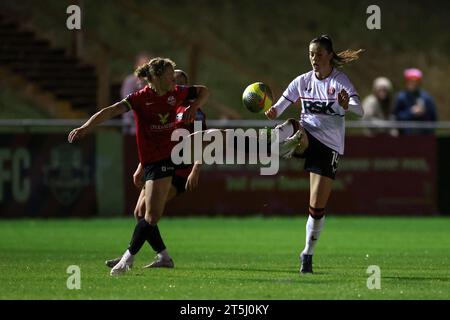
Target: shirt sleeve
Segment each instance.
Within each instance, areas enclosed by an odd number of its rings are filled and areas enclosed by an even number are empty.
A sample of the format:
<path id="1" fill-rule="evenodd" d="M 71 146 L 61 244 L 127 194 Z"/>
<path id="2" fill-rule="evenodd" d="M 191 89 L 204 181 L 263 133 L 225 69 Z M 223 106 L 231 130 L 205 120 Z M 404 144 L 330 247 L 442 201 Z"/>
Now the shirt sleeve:
<path id="1" fill-rule="evenodd" d="M 349 97 L 349 107 L 347 111 L 355 114 L 360 117 L 364 115 L 364 111 L 361 104 L 360 98 L 358 93 L 349 79 L 344 73 L 342 73 L 338 80 L 341 87 L 339 90 L 343 89 L 348 93 Z"/>
<path id="2" fill-rule="evenodd" d="M 179 85 L 176 87 L 177 97 L 180 102 L 183 102 L 197 99 L 198 97 L 197 87 L 193 86 L 189 86 Z"/>
<path id="3" fill-rule="evenodd" d="M 273 107 L 275 108 L 277 112 L 277 116 L 281 115 L 289 106 L 297 101 L 300 97 L 299 91 L 300 85 L 301 76 L 300 76 L 296 78 L 290 83 L 277 102 Z"/>
<path id="4" fill-rule="evenodd" d="M 139 90 L 128 95 L 123 101 L 127 106 L 128 104 L 129 109 L 131 109 L 135 110 L 139 108 L 141 99 L 141 94 Z"/>
<path id="5" fill-rule="evenodd" d="M 192 86 L 188 87 L 188 93 L 186 99 L 189 100 L 193 100 L 198 98 L 198 92 L 196 87 Z"/>
<path id="6" fill-rule="evenodd" d="M 355 95 L 349 99 L 348 112 L 351 112 L 361 117 L 364 115 L 364 111 L 361 105 L 361 103 L 359 97 L 360 96 Z"/>

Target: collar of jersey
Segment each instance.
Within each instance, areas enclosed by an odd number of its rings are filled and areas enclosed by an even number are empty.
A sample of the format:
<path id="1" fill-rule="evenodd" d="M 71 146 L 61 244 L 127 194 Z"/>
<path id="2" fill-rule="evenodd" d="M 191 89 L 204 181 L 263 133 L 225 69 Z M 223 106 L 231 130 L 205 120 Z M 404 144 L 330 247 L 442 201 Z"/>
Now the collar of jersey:
<path id="1" fill-rule="evenodd" d="M 335 71 L 335 67 L 332 67 L 332 70 L 328 76 L 322 79 L 318 79 L 313 69 L 313 74 L 316 81 L 320 81 L 320 82 L 325 80 L 331 76 Z"/>

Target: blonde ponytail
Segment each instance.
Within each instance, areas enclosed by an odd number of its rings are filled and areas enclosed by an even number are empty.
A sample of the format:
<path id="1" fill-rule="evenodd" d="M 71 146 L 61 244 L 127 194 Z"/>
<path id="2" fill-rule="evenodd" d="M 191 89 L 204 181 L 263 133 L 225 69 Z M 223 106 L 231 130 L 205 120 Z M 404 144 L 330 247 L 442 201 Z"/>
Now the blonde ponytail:
<path id="1" fill-rule="evenodd" d="M 360 54 L 366 50 L 362 49 L 356 50 L 351 50 L 347 49 L 347 50 L 340 52 L 337 54 L 333 52 L 335 54 L 334 55 L 331 62 L 333 66 L 338 67 L 340 67 L 350 62 L 354 61 L 358 59 Z"/>
<path id="2" fill-rule="evenodd" d="M 156 57 L 152 59 L 147 63 L 140 66 L 135 70 L 135 74 L 137 77 L 145 79 L 150 82 L 152 81 L 153 77 L 158 77 L 162 75 L 167 68 L 171 66 L 175 70 L 176 65 L 173 61 L 167 58 Z"/>

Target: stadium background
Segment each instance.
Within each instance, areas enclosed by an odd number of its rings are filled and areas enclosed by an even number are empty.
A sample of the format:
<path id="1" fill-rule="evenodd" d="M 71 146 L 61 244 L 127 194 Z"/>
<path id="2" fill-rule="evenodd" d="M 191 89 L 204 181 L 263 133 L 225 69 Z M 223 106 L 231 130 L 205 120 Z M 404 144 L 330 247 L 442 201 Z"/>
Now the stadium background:
<path id="1" fill-rule="evenodd" d="M 0 59 L 2 143 L 1 217 L 129 215 L 133 208 L 137 193 L 132 184 L 131 175 L 137 162 L 134 137 L 122 135 L 119 126 L 99 129 L 96 134 L 73 146 L 66 145 L 65 138 L 70 125 L 62 126 L 50 119 L 85 119 L 96 110 L 118 100 L 121 81 L 132 72 L 134 57 L 143 50 L 157 56 L 169 56 L 190 73 L 192 83 L 205 83 L 213 93 L 206 110 L 210 123 L 231 127 L 242 119 L 264 120 L 263 115 L 251 114 L 240 105 L 240 97 L 244 87 L 252 82 L 263 81 L 269 84 L 277 97 L 292 78 L 308 69 L 307 42 L 318 34 L 328 32 L 333 38 L 337 49 L 366 48 L 361 60 L 345 69 L 363 97 L 370 93 L 373 78 L 382 75 L 392 79 L 396 91 L 403 87 L 402 70 L 413 65 L 425 71 L 424 87 L 437 101 L 439 121 L 449 121 L 447 77 L 450 66 L 448 59 L 450 43 L 445 32 L 448 26 L 448 4 L 443 2 L 444 8 L 425 2 L 378 2 L 382 10 L 382 30 L 367 30 L 366 25 L 368 1 L 313 2 L 285 1 L 275 3 L 268 1 L 117 1 L 47 1 L 45 6 L 36 1 L 3 1 L 0 17 L 3 41 Z M 446 214 L 450 212 L 446 195 L 449 189 L 449 146 L 448 129 L 437 130 L 437 137 L 368 138 L 350 126 L 347 141 L 347 152 L 340 165 L 340 172 L 329 208 L 333 214 L 422 215 Z M 279 176 L 260 177 L 252 166 L 204 166 L 199 189 L 169 204 L 168 215 L 255 215 L 295 215 L 308 204 L 308 179 L 306 173 L 299 173 L 300 163 L 282 161 Z M 66 7 L 76 3 L 82 8 L 82 27 L 79 32 L 66 29 Z M 40 119 L 30 122 L 5 122 L 7 119 Z M 299 110 L 297 105 L 282 117 L 295 116 Z"/>
<path id="2" fill-rule="evenodd" d="M 376 1 L 381 9 L 381 30 L 368 30 L 366 9 L 373 1 L 259 1 L 241 0 L 237 1 L 51 0 L 1 0 L 0 8 L 0 299 L 417 299 L 449 299 L 449 261 L 450 123 L 448 76 L 450 70 L 449 1 Z M 298 277 L 298 254 L 303 244 L 308 197 L 308 177 L 300 170 L 302 162 L 282 161 L 279 175 L 260 177 L 257 166 L 203 166 L 198 189 L 171 202 L 159 226 L 176 264 L 172 270 L 144 270 L 140 268 L 153 254 L 148 246 L 143 248 L 129 277 L 112 280 L 102 262 L 123 252 L 135 223 L 131 213 L 137 196 L 131 177 L 137 163 L 135 137 L 123 135 L 119 118 L 75 144 L 67 144 L 67 133 L 96 110 L 118 100 L 121 81 L 132 72 L 135 56 L 142 51 L 171 58 L 190 74 L 192 82 L 208 85 L 212 94 L 205 110 L 210 127 L 261 127 L 272 124 L 261 115 L 251 114 L 241 106 L 241 93 L 249 83 L 260 81 L 268 83 L 277 98 L 290 80 L 310 69 L 306 46 L 312 38 L 323 33 L 331 34 L 336 50 L 365 48 L 362 59 L 344 68 L 362 97 L 370 93 L 373 79 L 384 75 L 393 81 L 395 92 L 403 88 L 402 71 L 413 66 L 424 70 L 424 88 L 435 98 L 439 119 L 435 136 L 393 137 L 383 136 L 369 138 L 363 135 L 360 122 L 347 119 L 346 153 L 339 163 L 339 172 L 327 211 L 326 227 L 315 255 L 315 273 L 313 277 Z M 66 28 L 67 5 L 78 4 L 82 11 L 82 31 L 71 31 Z M 371 265 L 381 266 L 382 290 L 368 290 L 366 269 Z M 79 266 L 82 273 L 81 291 L 69 289 L 67 267 Z M 282 117 L 297 116 L 299 109 L 297 105 Z M 177 308 L 170 308 L 165 315 L 176 312 Z"/>

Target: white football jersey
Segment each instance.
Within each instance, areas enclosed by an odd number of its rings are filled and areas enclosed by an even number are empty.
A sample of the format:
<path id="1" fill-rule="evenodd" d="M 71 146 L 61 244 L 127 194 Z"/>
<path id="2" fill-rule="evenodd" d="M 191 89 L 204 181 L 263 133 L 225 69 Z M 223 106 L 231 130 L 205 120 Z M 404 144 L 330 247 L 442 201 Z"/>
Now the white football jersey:
<path id="1" fill-rule="evenodd" d="M 274 106 L 277 110 L 277 115 L 279 115 L 285 110 L 287 106 L 301 99 L 302 111 L 300 117 L 300 121 L 303 127 L 312 135 L 325 145 L 342 155 L 344 152 L 345 128 L 345 115 L 346 111 L 338 104 L 338 94 L 343 88 L 348 94 L 350 99 L 348 110 L 362 116 L 363 112 L 358 94 L 353 85 L 348 78 L 346 74 L 335 68 L 327 78 L 320 80 L 316 77 L 314 71 L 308 72 L 299 76 L 292 81 L 284 92 L 283 95 Z"/>

